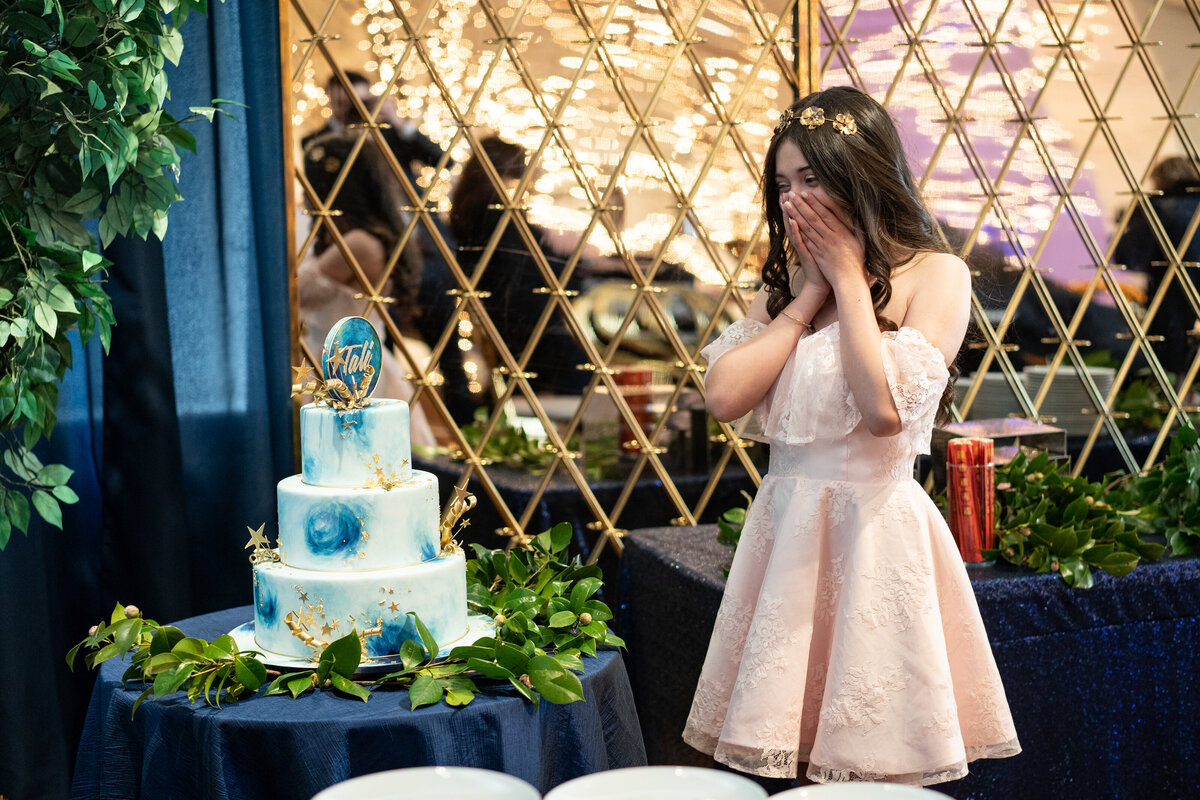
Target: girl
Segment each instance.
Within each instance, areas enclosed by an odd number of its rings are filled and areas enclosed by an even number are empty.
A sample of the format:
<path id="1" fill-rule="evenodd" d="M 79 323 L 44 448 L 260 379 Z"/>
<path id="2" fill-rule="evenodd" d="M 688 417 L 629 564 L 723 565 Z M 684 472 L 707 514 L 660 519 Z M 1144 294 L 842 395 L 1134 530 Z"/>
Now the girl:
<path id="1" fill-rule="evenodd" d="M 879 103 L 853 88 L 834 88 L 808 95 L 784 113 L 768 148 L 761 187 L 770 243 L 761 290 L 747 314 L 705 349 L 707 401 L 712 415 L 727 423 L 753 411 L 749 435 L 771 443 L 771 463 L 745 524 L 684 734 L 686 742 L 737 770 L 768 777 L 796 778 L 804 767 L 813 782 L 868 780 L 928 784 L 961 778 L 973 758 L 1011 756 L 1020 751 L 998 673 L 966 573 L 944 520 L 912 475 L 915 455 L 928 452 L 934 417 L 950 408 L 950 368 L 969 322 L 970 280 L 966 264 L 948 252 L 911 176 L 893 121 Z"/>

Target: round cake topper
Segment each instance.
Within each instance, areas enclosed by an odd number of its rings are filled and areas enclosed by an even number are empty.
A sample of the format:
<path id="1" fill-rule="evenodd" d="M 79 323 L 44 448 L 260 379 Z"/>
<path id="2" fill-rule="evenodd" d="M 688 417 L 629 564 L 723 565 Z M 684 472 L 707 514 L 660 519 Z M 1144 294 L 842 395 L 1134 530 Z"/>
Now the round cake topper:
<path id="1" fill-rule="evenodd" d="M 333 325 L 326 338 L 322 352 L 323 373 L 327 387 L 331 394 L 344 401 L 363 400 L 369 396 L 378 382 L 382 359 L 381 343 L 373 325 L 363 317 L 351 316 L 343 318 Z"/>

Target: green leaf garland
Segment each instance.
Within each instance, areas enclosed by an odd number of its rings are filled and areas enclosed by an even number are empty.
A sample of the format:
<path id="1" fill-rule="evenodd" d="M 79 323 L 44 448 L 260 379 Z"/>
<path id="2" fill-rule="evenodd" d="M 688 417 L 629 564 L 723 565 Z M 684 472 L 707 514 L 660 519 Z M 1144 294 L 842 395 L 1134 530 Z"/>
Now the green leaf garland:
<path id="1" fill-rule="evenodd" d="M 448 657 L 438 660 L 439 645 L 419 616 L 412 613 L 420 641 L 405 641 L 399 654 L 402 668 L 368 683 L 353 680 L 361 659 L 361 641 L 356 630 L 325 646 L 313 669 L 273 674 L 254 651 L 240 651 L 228 634 L 209 642 L 144 618 L 136 607 L 116 605 L 107 623 L 100 623 L 65 657 L 71 669 L 82 651 L 85 665 L 93 669 L 109 659 L 132 654 L 123 680 L 150 684 L 134 704 L 134 712 L 144 700 L 186 690 L 189 700 L 216 706 L 262 690 L 264 694 L 300 696 L 313 690 L 330 690 L 366 702 L 374 685 L 407 689 L 409 706 L 414 709 L 444 701 L 451 706 L 467 706 L 480 691 L 514 691 L 531 702 L 567 703 L 585 699 L 578 673 L 584 672 L 583 654 L 595 656 L 598 646 L 624 647 L 624 642 L 606 626 L 612 611 L 594 595 L 603 588 L 601 569 L 567 556 L 573 530 L 565 522 L 533 538 L 530 549 L 507 552 L 474 545 L 476 557 L 466 562 L 470 611 L 494 617 L 495 633 L 451 650 Z"/>
<path id="2" fill-rule="evenodd" d="M 71 472 L 64 467 L 49 471 L 32 466 L 32 447 L 54 430 L 59 385 L 71 363 L 71 332 L 77 330 L 83 343 L 97 334 L 106 352 L 115 318 L 103 284 L 107 262 L 85 224 L 98 221 L 101 242 L 107 246 L 117 235 L 164 236 L 169 207 L 181 198 L 174 182 L 180 167 L 179 146 L 194 151 L 195 142 L 176 119 L 161 109 L 168 96 L 165 61 L 178 62 L 183 45 L 179 27 L 191 9 L 205 11 L 207 0 L 123 0 L 115 7 L 106 0 L 10 0 L 0 5 L 0 452 L 4 453 L 0 475 L 0 551 L 15 530 L 27 534 L 31 508 L 50 524 L 62 528 L 62 505 L 79 501 L 67 485 Z"/>

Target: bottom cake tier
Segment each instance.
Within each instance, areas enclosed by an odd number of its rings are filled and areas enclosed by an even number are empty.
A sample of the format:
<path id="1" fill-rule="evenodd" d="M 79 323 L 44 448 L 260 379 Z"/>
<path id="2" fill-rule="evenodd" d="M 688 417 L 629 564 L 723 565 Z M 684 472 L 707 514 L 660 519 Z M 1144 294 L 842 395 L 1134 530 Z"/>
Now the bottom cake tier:
<path id="1" fill-rule="evenodd" d="M 300 659 L 320 653 L 318 641 L 329 643 L 356 629 L 364 643 L 364 657 L 384 658 L 397 656 L 405 640 L 420 641 L 415 622 L 409 612 L 416 612 L 441 647 L 465 636 L 468 630 L 465 559 L 461 551 L 405 567 L 357 572 L 337 572 L 299 569 L 276 561 L 254 565 L 255 640 L 260 649 Z M 306 645 L 306 636 L 316 640 Z"/>

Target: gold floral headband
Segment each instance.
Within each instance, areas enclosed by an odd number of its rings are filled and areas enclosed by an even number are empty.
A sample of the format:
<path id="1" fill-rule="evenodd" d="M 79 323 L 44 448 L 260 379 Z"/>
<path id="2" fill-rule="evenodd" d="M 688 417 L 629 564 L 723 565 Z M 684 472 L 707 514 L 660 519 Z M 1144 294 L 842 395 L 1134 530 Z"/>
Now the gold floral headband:
<path id="1" fill-rule="evenodd" d="M 827 122 L 823 107 L 810 106 L 806 108 L 798 115 L 790 108 L 783 112 L 774 131 L 775 135 L 779 135 L 797 119 L 803 125 L 811 131 Z M 831 122 L 834 129 L 846 136 L 855 135 L 858 131 L 856 120 L 851 113 L 839 113 Z"/>

